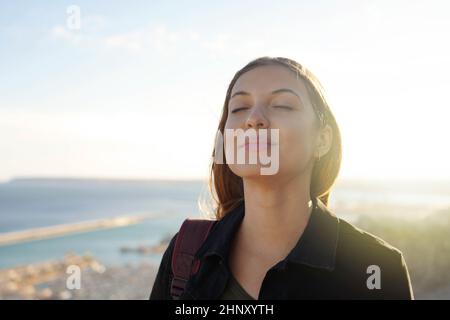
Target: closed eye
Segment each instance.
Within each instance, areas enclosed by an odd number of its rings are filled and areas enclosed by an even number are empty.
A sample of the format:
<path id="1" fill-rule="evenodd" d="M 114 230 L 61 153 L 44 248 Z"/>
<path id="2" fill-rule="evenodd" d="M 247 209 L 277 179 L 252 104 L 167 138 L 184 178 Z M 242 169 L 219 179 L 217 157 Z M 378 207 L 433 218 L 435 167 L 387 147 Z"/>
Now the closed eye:
<path id="1" fill-rule="evenodd" d="M 293 108 L 289 106 L 283 105 L 276 105 L 272 107 L 277 108 L 279 108 L 289 110 L 293 110 Z"/>
<path id="2" fill-rule="evenodd" d="M 231 111 L 231 113 L 235 113 L 242 110 L 247 109 L 249 108 L 247 107 L 239 107 L 241 108 L 237 108 Z"/>

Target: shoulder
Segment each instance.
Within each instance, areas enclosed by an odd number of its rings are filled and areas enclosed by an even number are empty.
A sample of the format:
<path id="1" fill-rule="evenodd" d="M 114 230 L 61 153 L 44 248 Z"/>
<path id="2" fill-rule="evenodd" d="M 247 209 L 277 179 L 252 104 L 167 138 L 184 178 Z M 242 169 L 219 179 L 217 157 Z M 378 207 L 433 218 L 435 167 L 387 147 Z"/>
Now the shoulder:
<path id="1" fill-rule="evenodd" d="M 383 239 L 377 236 L 359 228 L 352 224 L 342 219 L 338 218 L 339 222 L 339 243 L 340 249 L 350 250 L 358 252 L 360 251 L 369 253 L 372 255 L 376 255 L 388 259 L 397 259 L 403 254 L 400 250 Z"/>
<path id="2" fill-rule="evenodd" d="M 413 299 L 413 294 L 409 274 L 403 254 L 399 249 L 379 237 L 361 229 L 342 219 L 339 219 L 339 238 L 336 253 L 336 266 L 342 275 L 351 275 L 353 282 L 352 286 L 356 286 L 359 282 L 361 291 L 367 293 L 371 291 L 367 297 L 372 296 L 385 299 Z M 371 290 L 367 291 L 367 282 L 371 275 L 378 274 L 381 280 L 380 285 L 382 290 Z"/>

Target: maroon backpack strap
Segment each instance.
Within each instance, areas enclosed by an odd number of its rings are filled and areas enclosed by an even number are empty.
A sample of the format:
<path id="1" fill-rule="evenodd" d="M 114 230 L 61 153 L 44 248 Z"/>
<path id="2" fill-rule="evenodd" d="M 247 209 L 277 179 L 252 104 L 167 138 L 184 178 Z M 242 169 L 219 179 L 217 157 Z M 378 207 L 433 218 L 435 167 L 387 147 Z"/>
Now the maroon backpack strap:
<path id="1" fill-rule="evenodd" d="M 216 220 L 191 219 L 187 218 L 183 223 L 178 233 L 172 255 L 172 264 L 171 264 L 173 276 L 171 284 L 171 295 L 173 299 L 178 300 L 184 291 L 187 282 L 192 274 L 193 276 L 198 270 L 200 266 L 200 261 L 195 259 L 195 255 L 207 237 Z"/>

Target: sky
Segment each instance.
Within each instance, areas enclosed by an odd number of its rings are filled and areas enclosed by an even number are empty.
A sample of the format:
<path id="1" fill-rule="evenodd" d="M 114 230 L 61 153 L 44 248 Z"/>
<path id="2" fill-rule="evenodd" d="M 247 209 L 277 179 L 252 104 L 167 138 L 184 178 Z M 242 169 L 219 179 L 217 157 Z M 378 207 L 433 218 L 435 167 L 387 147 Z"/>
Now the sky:
<path id="1" fill-rule="evenodd" d="M 320 79 L 342 132 L 343 160 L 340 177 L 362 179 L 450 179 L 449 121 L 450 63 L 450 47 L 448 39 L 450 5 L 449 1 L 198 1 L 0 1 L 0 181 L 26 176 L 152 179 L 194 179 L 206 177 L 215 135 L 228 84 L 235 72 L 252 59 L 262 56 L 285 56 L 302 63 Z M 72 4 L 80 10 L 80 28 L 73 28 L 73 11 L 67 11 Z"/>

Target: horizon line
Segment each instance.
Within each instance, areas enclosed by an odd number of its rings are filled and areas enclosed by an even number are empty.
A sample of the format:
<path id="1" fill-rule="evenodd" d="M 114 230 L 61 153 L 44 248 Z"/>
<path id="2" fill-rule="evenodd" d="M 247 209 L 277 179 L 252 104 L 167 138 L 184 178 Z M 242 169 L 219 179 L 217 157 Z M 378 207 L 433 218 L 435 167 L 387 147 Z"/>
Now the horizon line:
<path id="1" fill-rule="evenodd" d="M 156 177 L 152 178 L 148 177 L 139 178 L 135 177 L 125 177 L 103 176 L 71 176 L 31 175 L 29 176 L 13 176 L 9 178 L 3 179 L 0 178 L 0 184 L 4 184 L 29 180 L 36 181 L 41 180 L 52 181 L 88 181 L 111 182 L 140 182 L 163 181 L 183 182 L 196 181 L 204 181 L 208 179 L 207 177 L 181 177 L 177 178 L 171 177 Z M 354 177 L 338 177 L 335 183 L 344 182 L 353 182 L 357 181 L 362 182 L 366 181 L 369 182 L 409 182 L 413 181 L 424 182 L 434 182 L 439 183 L 446 182 L 450 182 L 450 177 L 436 178 L 428 178 L 420 177 L 416 178 L 410 177 Z"/>

